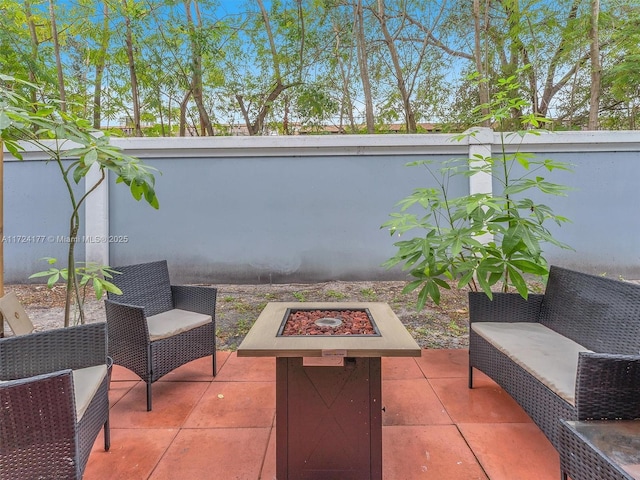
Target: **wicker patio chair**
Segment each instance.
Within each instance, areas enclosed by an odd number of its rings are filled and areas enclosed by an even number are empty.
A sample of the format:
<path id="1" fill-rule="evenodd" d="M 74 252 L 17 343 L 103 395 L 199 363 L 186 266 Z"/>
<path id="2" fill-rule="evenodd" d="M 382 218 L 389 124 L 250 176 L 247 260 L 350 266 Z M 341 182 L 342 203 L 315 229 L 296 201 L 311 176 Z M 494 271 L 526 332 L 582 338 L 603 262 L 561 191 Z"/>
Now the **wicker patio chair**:
<path id="1" fill-rule="evenodd" d="M 112 268 L 121 273 L 114 275 L 112 280 L 122 291 L 122 295 L 109 294 L 105 302 L 108 331 L 109 354 L 113 359 L 114 363 L 125 367 L 137 374 L 147 385 L 147 410 L 151 412 L 152 406 L 151 384 L 182 365 L 199 358 L 212 355 L 213 377 L 216 373 L 215 311 L 217 288 L 198 286 L 176 286 L 170 284 L 167 261 L 153 262 Z"/>
<path id="2" fill-rule="evenodd" d="M 109 361 L 106 351 L 106 326 L 104 322 L 46 331 L 0 339 L 0 479 L 62 478 L 67 479 L 81 479 L 92 448 L 101 429 L 104 428 L 104 447 L 107 451 L 110 445 L 108 384 L 109 380 Z"/>

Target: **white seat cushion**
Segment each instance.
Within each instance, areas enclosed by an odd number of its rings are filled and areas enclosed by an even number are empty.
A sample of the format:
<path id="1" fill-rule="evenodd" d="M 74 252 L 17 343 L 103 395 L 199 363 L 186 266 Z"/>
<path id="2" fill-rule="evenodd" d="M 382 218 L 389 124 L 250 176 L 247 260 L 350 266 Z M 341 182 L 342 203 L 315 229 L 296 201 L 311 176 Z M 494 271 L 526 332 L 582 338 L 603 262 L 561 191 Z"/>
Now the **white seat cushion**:
<path id="1" fill-rule="evenodd" d="M 147 321 L 150 339 L 152 341 L 168 338 L 173 336 L 210 323 L 212 320 L 212 316 L 179 309 L 173 309 L 162 313 L 147 317 Z"/>
<path id="2" fill-rule="evenodd" d="M 101 383 L 107 374 L 107 366 L 103 364 L 72 371 L 77 421 L 79 422 L 86 411 L 91 401 L 95 395 Z"/>
<path id="3" fill-rule="evenodd" d="M 32 333 L 35 328 L 14 292 L 8 292 L 6 295 L 0 298 L 0 311 L 9 325 L 14 335 L 23 335 Z"/>
<path id="4" fill-rule="evenodd" d="M 472 324 L 472 330 L 482 337 L 492 345 L 570 404 L 575 405 L 575 391 L 578 357 L 579 352 L 591 352 L 577 343 L 538 323 L 516 322 L 512 323 L 496 322 L 477 322 Z"/>

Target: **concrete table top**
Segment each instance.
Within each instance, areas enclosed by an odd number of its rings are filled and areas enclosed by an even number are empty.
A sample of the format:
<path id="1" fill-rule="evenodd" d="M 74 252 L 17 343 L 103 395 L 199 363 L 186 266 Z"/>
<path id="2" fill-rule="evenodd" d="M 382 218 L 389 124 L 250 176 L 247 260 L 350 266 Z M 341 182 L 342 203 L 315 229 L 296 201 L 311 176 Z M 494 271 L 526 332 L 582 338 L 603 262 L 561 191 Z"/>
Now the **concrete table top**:
<path id="1" fill-rule="evenodd" d="M 388 304 L 380 302 L 270 302 L 265 307 L 237 350 L 238 357 L 384 357 L 420 357 L 421 349 L 392 310 Z M 303 336 L 278 336 L 278 331 L 284 319 L 287 309 L 342 310 L 368 309 L 380 333 L 380 336 L 369 335 L 353 336 L 311 335 Z"/>

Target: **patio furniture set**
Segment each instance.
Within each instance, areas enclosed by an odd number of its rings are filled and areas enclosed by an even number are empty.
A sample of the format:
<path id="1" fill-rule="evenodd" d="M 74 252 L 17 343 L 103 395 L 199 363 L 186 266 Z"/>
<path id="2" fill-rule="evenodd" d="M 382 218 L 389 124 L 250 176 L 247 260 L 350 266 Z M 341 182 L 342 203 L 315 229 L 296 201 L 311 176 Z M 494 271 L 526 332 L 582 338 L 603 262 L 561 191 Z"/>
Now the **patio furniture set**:
<path id="1" fill-rule="evenodd" d="M 480 370 L 492 378 L 521 405 L 560 453 L 562 479 L 578 480 L 639 479 L 640 470 L 640 285 L 590 275 L 552 266 L 545 294 L 530 294 L 526 300 L 514 293 L 494 293 L 492 300 L 480 293 L 470 293 L 469 387 L 473 388 L 473 368 Z M 123 273 L 112 278 L 124 295 L 109 295 L 105 303 L 107 322 L 32 333 L 33 327 L 14 297 L 0 298 L 0 310 L 5 317 L 19 322 L 12 337 L 0 339 L 0 479 L 27 478 L 82 478 L 92 445 L 103 428 L 106 450 L 110 449 L 108 387 L 112 362 L 134 371 L 147 385 L 147 411 L 152 409 L 151 385 L 165 374 L 195 359 L 212 355 L 212 375 L 216 375 L 215 315 L 216 287 L 171 286 L 166 261 L 113 268 Z M 297 411 L 305 408 L 298 396 L 315 392 L 319 418 L 346 423 L 359 421 L 347 407 L 351 395 L 358 395 L 358 410 L 366 410 L 365 429 L 353 428 L 372 442 L 357 460 L 371 478 L 380 478 L 380 421 L 379 365 L 381 355 L 415 355 L 420 350 L 386 304 L 349 305 L 351 309 L 373 310 L 378 335 L 349 338 L 320 335 L 318 339 L 282 337 L 283 312 L 296 306 L 269 303 L 239 349 L 238 356 L 277 356 L 277 478 L 293 478 L 305 469 L 307 459 L 320 460 L 312 465 L 317 474 L 327 457 L 321 450 L 308 452 L 298 440 L 308 435 L 308 426 Z M 348 444 L 337 450 L 329 445 L 333 453 L 351 450 Z M 335 389 L 338 383 L 349 388 Z"/>
<path id="2" fill-rule="evenodd" d="M 493 301 L 483 294 L 469 293 L 470 330 L 469 363 L 469 387 L 473 387 L 473 368 L 479 369 L 489 376 L 517 401 L 540 428 L 560 454 L 563 477 L 570 476 L 572 480 L 589 479 L 597 480 L 640 478 L 629 473 L 640 465 L 640 425 L 640 285 L 551 266 L 548 282 L 544 294 L 530 294 L 526 300 L 517 294 L 493 293 Z M 630 452 L 622 459 L 606 452 L 625 447 Z M 605 465 L 613 474 L 606 473 Z"/>
<path id="3" fill-rule="evenodd" d="M 81 479 L 99 430 L 104 427 L 105 451 L 110 448 L 108 390 L 111 366 L 116 363 L 132 370 L 147 384 L 147 411 L 152 409 L 151 384 L 178 367 L 201 357 L 212 355 L 212 374 L 216 374 L 215 353 L 215 315 L 216 289 L 211 287 L 170 286 L 166 260 L 117 268 L 123 275 L 116 275 L 113 280 L 124 292 L 117 300 L 105 299 L 107 322 L 95 323 L 33 333 L 33 326 L 14 295 L 9 294 L 0 301 L 0 311 L 13 330 L 14 336 L 0 339 L 0 480 L 42 478 Z"/>

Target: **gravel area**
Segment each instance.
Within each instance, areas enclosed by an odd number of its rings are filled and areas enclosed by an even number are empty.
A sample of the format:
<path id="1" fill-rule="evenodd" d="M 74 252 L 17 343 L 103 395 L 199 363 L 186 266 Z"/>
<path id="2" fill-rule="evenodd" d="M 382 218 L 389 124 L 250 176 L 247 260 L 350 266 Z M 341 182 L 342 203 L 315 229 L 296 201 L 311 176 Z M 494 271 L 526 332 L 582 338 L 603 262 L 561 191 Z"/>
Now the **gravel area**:
<path id="1" fill-rule="evenodd" d="M 406 283 L 399 281 L 383 281 L 379 282 L 329 282 L 305 284 L 217 285 L 218 291 L 216 310 L 218 348 L 233 350 L 238 346 L 265 305 L 271 301 L 295 301 L 300 302 L 323 301 L 379 301 L 388 303 L 422 348 L 466 348 L 468 344 L 468 316 L 466 291 L 451 290 L 443 292 L 440 306 L 429 304 L 420 313 L 415 310 L 416 292 L 401 294 Z M 42 330 L 62 327 L 64 316 L 65 287 L 60 284 L 50 289 L 41 284 L 5 285 L 5 291 L 15 291 L 37 330 Z M 104 302 L 91 297 L 86 300 L 85 313 L 87 322 L 105 321 Z M 12 334 L 6 323 L 5 330 L 7 335 Z"/>

